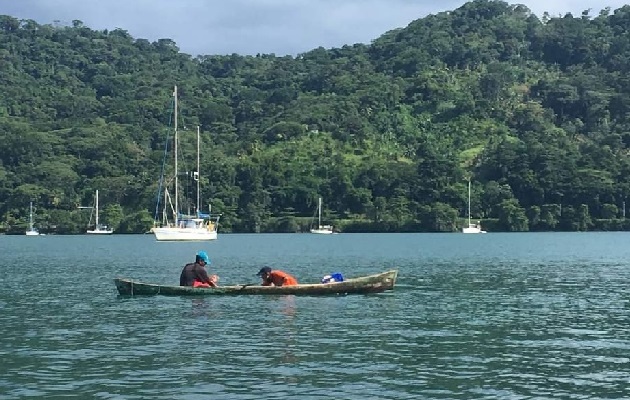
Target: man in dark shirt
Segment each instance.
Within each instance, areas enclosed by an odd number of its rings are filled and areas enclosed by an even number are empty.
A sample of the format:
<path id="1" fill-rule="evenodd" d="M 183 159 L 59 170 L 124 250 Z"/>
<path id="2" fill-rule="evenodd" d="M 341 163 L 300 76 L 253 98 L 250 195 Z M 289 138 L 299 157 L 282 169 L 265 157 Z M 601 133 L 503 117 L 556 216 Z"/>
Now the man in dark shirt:
<path id="1" fill-rule="evenodd" d="M 180 286 L 205 287 L 217 287 L 216 281 L 219 279 L 216 275 L 209 276 L 204 266 L 212 264 L 209 258 L 205 251 L 199 251 L 196 256 L 195 262 L 193 263 L 186 264 L 183 269 L 180 276 Z"/>

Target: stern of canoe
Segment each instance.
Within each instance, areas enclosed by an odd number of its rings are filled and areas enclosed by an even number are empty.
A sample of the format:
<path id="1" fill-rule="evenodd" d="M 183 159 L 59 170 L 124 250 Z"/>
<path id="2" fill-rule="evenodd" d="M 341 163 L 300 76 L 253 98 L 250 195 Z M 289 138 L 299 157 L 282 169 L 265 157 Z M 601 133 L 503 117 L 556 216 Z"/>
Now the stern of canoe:
<path id="1" fill-rule="evenodd" d="M 124 279 L 116 278 L 114 282 L 118 291 L 120 295 L 128 295 L 132 296 L 137 295 L 155 295 L 160 294 L 161 290 L 160 285 L 142 283 L 133 281 L 128 279 Z"/>
<path id="2" fill-rule="evenodd" d="M 131 295 L 132 293 L 132 282 L 129 280 L 116 278 L 114 281 L 116 287 L 120 295 Z"/>
<path id="3" fill-rule="evenodd" d="M 340 283 L 341 284 L 346 284 L 346 293 L 377 293 L 389 290 L 393 290 L 397 276 L 398 270 L 391 270 L 382 273 L 348 280 Z"/>

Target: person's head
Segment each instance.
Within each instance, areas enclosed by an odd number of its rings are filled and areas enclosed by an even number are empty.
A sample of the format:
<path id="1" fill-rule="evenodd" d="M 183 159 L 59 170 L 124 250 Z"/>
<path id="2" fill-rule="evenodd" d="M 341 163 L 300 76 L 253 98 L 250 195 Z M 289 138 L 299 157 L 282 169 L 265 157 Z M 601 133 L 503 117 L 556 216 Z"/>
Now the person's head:
<path id="1" fill-rule="evenodd" d="M 257 274 L 257 276 L 261 277 L 264 280 L 266 280 L 269 276 L 271 274 L 272 270 L 270 267 L 262 267 Z"/>
<path id="2" fill-rule="evenodd" d="M 205 251 L 199 251 L 196 255 L 196 263 L 198 263 L 205 266 L 206 265 L 210 265 L 211 263 L 211 261 L 209 257 Z"/>

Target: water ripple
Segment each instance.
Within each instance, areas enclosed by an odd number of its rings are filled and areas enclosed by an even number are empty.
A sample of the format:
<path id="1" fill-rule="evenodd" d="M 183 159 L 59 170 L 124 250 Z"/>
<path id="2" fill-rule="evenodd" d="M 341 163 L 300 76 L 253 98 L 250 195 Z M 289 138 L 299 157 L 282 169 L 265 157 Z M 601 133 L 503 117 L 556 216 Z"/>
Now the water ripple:
<path id="1" fill-rule="evenodd" d="M 295 270 L 300 280 L 313 280 L 333 270 L 360 275 L 396 265 L 400 271 L 396 291 L 381 295 L 310 298 L 282 297 L 194 298 L 118 298 L 111 281 L 114 276 L 127 276 L 166 283 L 176 281 L 182 262 L 197 250 L 198 244 L 158 245 L 146 237 L 73 238 L 49 237 L 37 242 L 1 237 L 0 250 L 6 255 L 0 262 L 0 397 L 10 399 L 30 397 L 48 398 L 74 396 L 104 399 L 378 399 L 581 399 L 630 397 L 630 325 L 628 253 L 624 235 L 550 235 L 534 236 L 489 234 L 482 238 L 465 238 L 455 235 L 340 235 L 336 238 L 314 238 L 308 235 L 224 235 L 211 252 L 224 282 L 251 282 L 257 266 L 281 258 L 285 268 Z M 47 257 L 46 279 L 36 280 L 23 272 L 23 257 L 40 252 Z M 86 269 L 83 248 L 92 248 L 94 264 Z"/>

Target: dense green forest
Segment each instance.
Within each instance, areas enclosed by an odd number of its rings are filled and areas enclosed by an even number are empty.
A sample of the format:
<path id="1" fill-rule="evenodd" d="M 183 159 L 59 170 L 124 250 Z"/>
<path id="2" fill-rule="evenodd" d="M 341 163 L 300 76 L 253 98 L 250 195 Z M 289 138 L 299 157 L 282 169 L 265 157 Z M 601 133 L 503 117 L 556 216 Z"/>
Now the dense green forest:
<path id="1" fill-rule="evenodd" d="M 3 233 L 23 233 L 28 220 L 29 202 L 34 201 L 36 224 L 43 233 L 83 233 L 91 213 L 77 207 L 91 205 L 95 189 L 100 191 L 101 217 L 120 233 L 146 232 L 152 225 L 166 144 L 171 136 L 173 85 L 179 87 L 181 154 L 189 154 L 188 170 L 194 169 L 197 124 L 202 133 L 201 179 L 205 207 L 222 214 L 220 232 L 293 232 L 307 230 L 320 196 L 324 199 L 324 219 L 346 232 L 456 231 L 466 219 L 469 178 L 472 183 L 472 214 L 488 231 L 629 230 L 624 204 L 630 192 L 630 6 L 577 16 L 537 17 L 524 6 L 497 1 L 475 0 L 455 10 L 418 19 L 406 27 L 388 32 L 367 45 L 359 44 L 330 49 L 318 48 L 296 56 L 191 56 L 180 52 L 175 42 L 164 38 L 155 42 L 131 37 L 124 29 L 94 31 L 76 19 L 71 26 L 43 25 L 0 15 L 0 221 Z"/>

